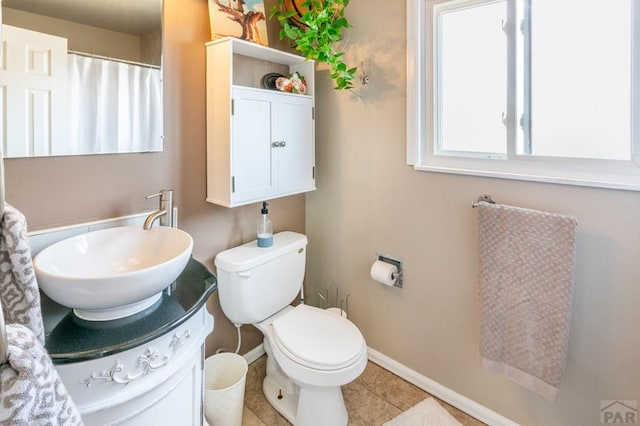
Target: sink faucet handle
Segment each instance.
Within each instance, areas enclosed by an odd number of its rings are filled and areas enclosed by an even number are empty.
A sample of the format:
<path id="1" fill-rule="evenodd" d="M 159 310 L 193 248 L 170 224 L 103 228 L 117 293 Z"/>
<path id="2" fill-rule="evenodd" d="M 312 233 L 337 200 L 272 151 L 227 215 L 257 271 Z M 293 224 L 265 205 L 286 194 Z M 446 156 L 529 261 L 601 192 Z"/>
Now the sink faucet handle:
<path id="1" fill-rule="evenodd" d="M 148 195 L 144 198 L 149 199 L 157 197 L 161 197 L 161 199 L 166 198 L 164 197 L 168 194 L 171 195 L 173 191 L 174 190 L 168 189 L 162 189 L 164 190 L 160 190 L 160 192 L 154 194 Z"/>
<path id="2" fill-rule="evenodd" d="M 149 199 L 156 197 L 162 196 L 162 192 L 158 192 L 160 193 L 156 193 L 154 194 L 148 195 L 144 198 Z"/>

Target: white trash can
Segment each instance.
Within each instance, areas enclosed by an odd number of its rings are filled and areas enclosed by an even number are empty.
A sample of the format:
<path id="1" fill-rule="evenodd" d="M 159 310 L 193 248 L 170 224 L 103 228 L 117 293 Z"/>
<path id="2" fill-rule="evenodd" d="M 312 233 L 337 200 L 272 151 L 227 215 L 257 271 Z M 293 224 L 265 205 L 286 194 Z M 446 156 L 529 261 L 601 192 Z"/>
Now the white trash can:
<path id="1" fill-rule="evenodd" d="M 205 417 L 210 426 L 241 426 L 242 422 L 246 376 L 249 367 L 243 356 L 233 353 L 220 353 L 205 359 L 204 376 L 205 410 Z"/>

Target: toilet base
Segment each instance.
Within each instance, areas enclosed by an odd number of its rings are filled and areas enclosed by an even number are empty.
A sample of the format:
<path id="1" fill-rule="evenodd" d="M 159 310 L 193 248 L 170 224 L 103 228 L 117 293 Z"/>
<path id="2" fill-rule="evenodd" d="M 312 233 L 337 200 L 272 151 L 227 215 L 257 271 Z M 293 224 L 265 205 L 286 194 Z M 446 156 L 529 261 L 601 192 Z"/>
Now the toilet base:
<path id="1" fill-rule="evenodd" d="M 340 387 L 299 386 L 289 379 L 272 358 L 268 342 L 265 339 L 265 347 L 267 354 L 267 373 L 263 383 L 263 391 L 266 398 L 271 405 L 292 424 L 296 426 L 318 426 L 323 425 L 342 426 L 348 424 L 348 415 Z"/>
<path id="2" fill-rule="evenodd" d="M 263 391 L 268 402 L 291 423 L 296 426 L 316 426 L 325 425 L 346 426 L 348 422 L 348 415 L 340 387 L 300 387 L 298 393 L 285 393 L 274 380 L 266 376 L 263 383 Z"/>
<path id="3" fill-rule="evenodd" d="M 267 376 L 263 382 L 263 391 L 267 400 L 277 411 L 291 423 L 295 424 L 299 395 L 298 393 L 289 393 L 280 388 L 276 382 Z"/>

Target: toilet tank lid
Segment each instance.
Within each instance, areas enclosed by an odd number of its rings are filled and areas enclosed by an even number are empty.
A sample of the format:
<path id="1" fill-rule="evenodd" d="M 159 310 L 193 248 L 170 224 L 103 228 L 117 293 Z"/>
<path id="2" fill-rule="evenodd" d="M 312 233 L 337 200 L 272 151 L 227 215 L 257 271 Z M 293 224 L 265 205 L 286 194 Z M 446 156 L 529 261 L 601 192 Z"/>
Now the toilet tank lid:
<path id="1" fill-rule="evenodd" d="M 307 244 L 307 238 L 305 235 L 289 231 L 285 231 L 273 235 L 273 245 L 269 247 L 258 247 L 255 240 L 234 248 L 229 249 L 219 253 L 215 258 L 214 263 L 217 268 L 232 272 L 242 271 L 247 270 L 274 259 L 292 251 L 303 249 Z"/>

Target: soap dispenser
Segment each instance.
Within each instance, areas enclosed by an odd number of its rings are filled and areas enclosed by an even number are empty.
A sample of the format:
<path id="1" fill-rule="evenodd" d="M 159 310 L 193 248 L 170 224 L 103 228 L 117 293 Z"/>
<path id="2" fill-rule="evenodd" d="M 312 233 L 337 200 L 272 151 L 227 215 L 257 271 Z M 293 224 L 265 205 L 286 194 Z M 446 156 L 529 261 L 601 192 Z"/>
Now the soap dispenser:
<path id="1" fill-rule="evenodd" d="M 261 215 L 257 222 L 257 243 L 258 247 L 268 247 L 272 246 L 273 242 L 273 230 L 272 223 L 268 215 L 267 202 L 263 202 L 261 211 Z"/>

